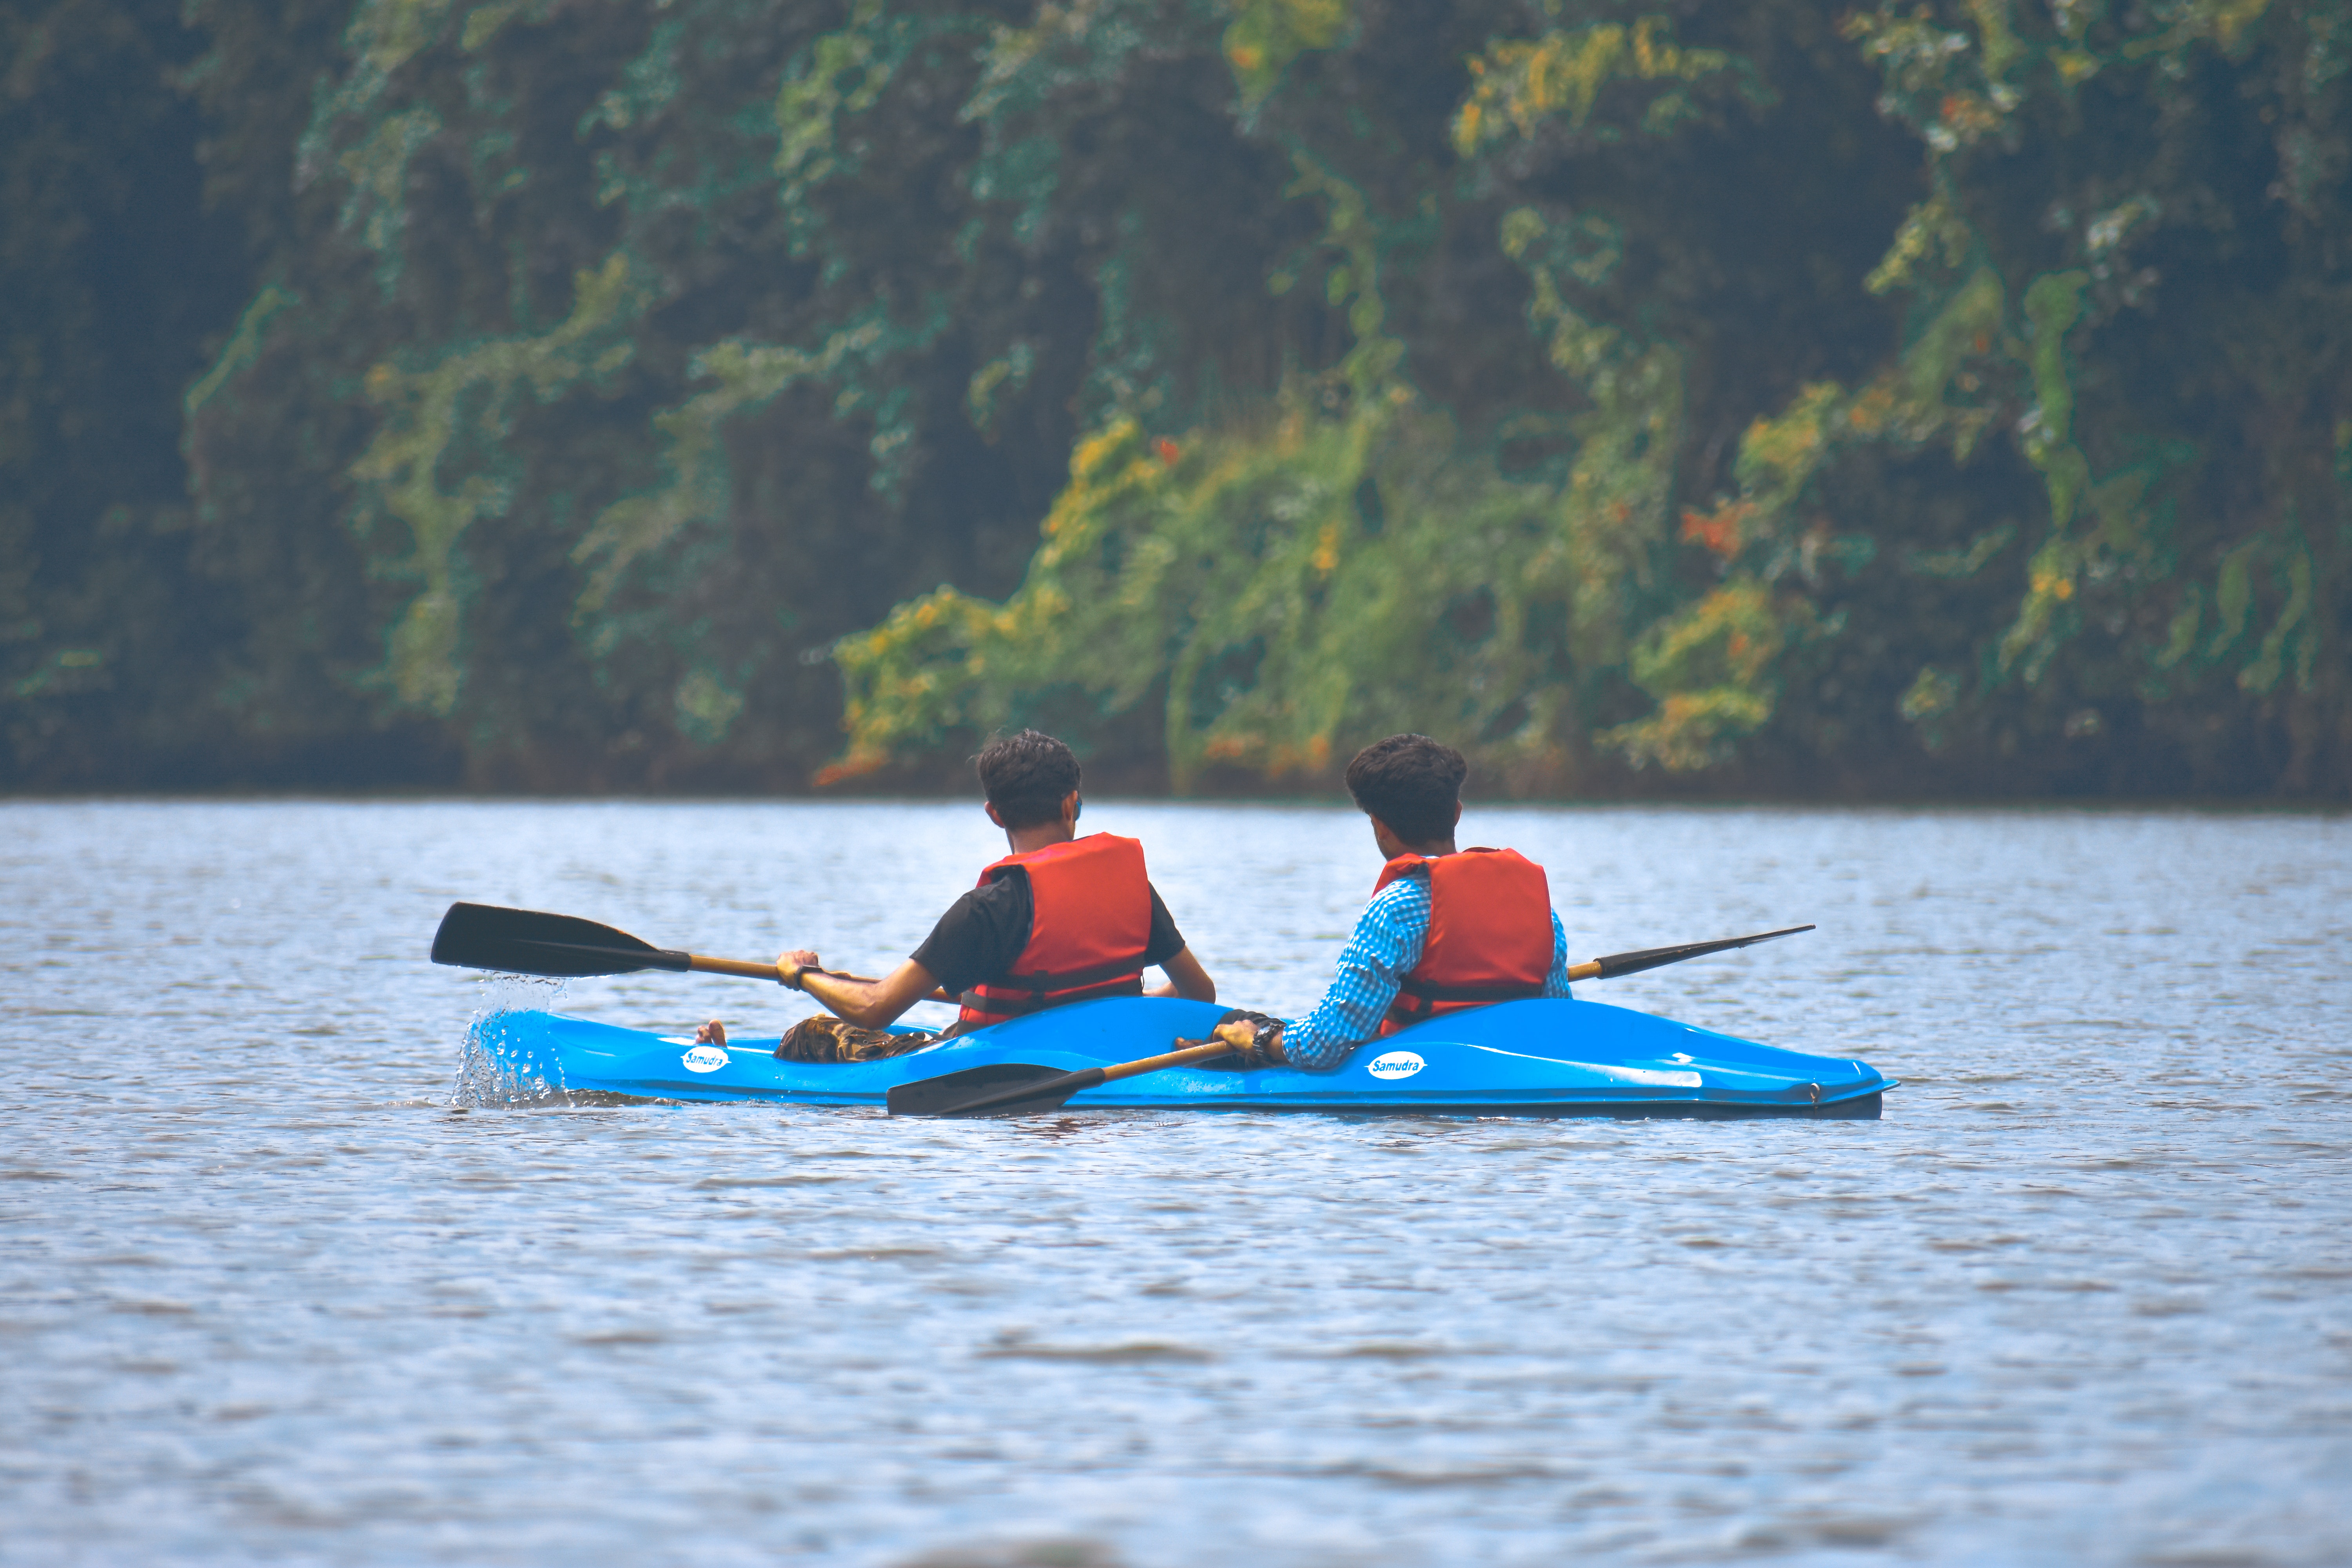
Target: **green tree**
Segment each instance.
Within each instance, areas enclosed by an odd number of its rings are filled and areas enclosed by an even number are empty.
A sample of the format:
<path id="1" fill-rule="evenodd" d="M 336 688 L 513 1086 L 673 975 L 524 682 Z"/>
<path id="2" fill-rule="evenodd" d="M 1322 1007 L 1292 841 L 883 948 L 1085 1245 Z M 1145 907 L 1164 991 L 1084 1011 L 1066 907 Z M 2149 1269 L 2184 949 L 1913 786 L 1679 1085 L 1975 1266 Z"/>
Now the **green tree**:
<path id="1" fill-rule="evenodd" d="M 986 12 L 856 5 L 833 11 L 689 0 L 662 11 L 369 3 L 352 13 L 342 69 L 304 132 L 294 228 L 220 363 L 192 399 L 191 437 L 205 514 L 333 530 L 359 549 L 365 608 L 337 622 L 366 630 L 375 655 L 332 668 L 288 641 L 256 693 L 292 690 L 319 668 L 379 716 L 427 715 L 460 740 L 475 781 L 564 784 L 801 780 L 833 747 L 839 697 L 825 649 L 917 585 L 947 578 L 1009 589 L 1086 410 L 1191 395 L 1257 374 L 1288 307 L 1263 297 L 1263 252 L 1305 237 L 1279 193 L 1287 165 L 1243 143 L 1204 77 L 1229 95 L 1211 23 L 1183 7 L 1140 13 L 1131 32 L 1053 13 L 1026 31 Z M 1267 232 L 1236 253 L 1234 228 L 1192 220 L 1234 202 Z M 1193 304 L 1182 339 L 1150 291 L 1171 279 Z"/>
<path id="2" fill-rule="evenodd" d="M 1520 791 L 2344 794 L 2352 715 L 2341 650 L 2352 419 L 2345 382 L 2346 25 L 2312 0 L 1903 0 L 1846 14 L 1798 1 L 850 0 L 798 7 L 751 0 L 197 0 L 189 9 L 50 0 L 9 10 L 0 452 L 0 714 L 12 782 L 435 779 L 541 788 L 801 786 L 813 775 L 936 777 L 992 726 L 1049 722 L 1123 778 L 1192 787 L 1323 777 L 1362 739 L 1406 726 L 1448 736 Z"/>
<path id="3" fill-rule="evenodd" d="M 184 713 L 202 689 L 185 674 L 212 635 L 200 607 L 189 606 L 189 518 L 178 445 L 180 389 L 203 367 L 206 333 L 243 289 L 234 226 L 204 212 L 196 153 L 200 121 L 176 81 L 200 44 L 171 5 L 146 0 L 15 0 L 0 6 L 0 780 L 63 784 L 98 777 L 155 779 L 207 737 Z"/>
<path id="4" fill-rule="evenodd" d="M 1554 421 L 1570 454 L 1547 506 L 1463 446 L 1375 489 L 1389 526 L 1360 542 L 1328 497 L 1357 479 L 1339 454 L 1426 451 L 1428 439 L 1296 440 L 1273 468 L 1316 496 L 1378 591 L 1297 592 L 1299 538 L 1260 520 L 1282 507 L 1207 463 L 1192 490 L 1144 503 L 1081 462 L 1024 588 L 1000 613 L 947 594 L 915 602 L 841 654 L 852 687 L 853 768 L 1021 715 L 1072 671 L 1104 709 L 1160 703 L 1178 782 L 1213 760 L 1277 773 L 1406 724 L 1448 735 L 1529 785 L 1596 781 L 1596 753 L 1717 788 L 2343 793 L 2347 781 L 2341 627 L 2345 458 L 2343 30 L 2333 9 L 2246 1 L 2118 8 L 1892 5 L 1845 24 L 1843 58 L 1804 17 L 1761 5 L 1675 29 L 1604 5 L 1548 7 L 1472 58 L 1449 124 L 1461 168 L 1414 165 L 1409 136 L 1353 181 L 1343 135 L 1315 124 L 1316 91 L 1377 51 L 1378 14 L 1366 8 L 1269 89 L 1258 123 L 1292 125 L 1307 187 L 1332 193 L 1328 287 L 1353 302 L 1359 366 L 1344 422 L 1394 406 L 1477 409 L 1440 368 L 1460 342 L 1488 372 L 1508 361 L 1475 333 L 1476 307 L 1443 298 L 1448 215 L 1501 197 L 1495 249 L 1528 274 L 1527 319 L 1572 395 Z M 1872 69 L 1886 116 L 1912 133 L 1909 216 L 1895 223 L 1885 198 L 1902 185 L 1866 129 L 1853 71 Z M 1083 606 L 1158 603 L 1163 636 L 1111 644 Z M 1495 531 L 1459 487 L 1521 498 L 1517 528 Z M 1161 555 L 1220 564 L 1198 581 L 1143 588 Z M 1236 426 L 1188 437 L 1183 450 L 1266 448 Z M 1445 642 L 1468 605 L 1488 637 L 1466 656 Z M 1116 534 L 1107 578 L 1069 539 Z M 1528 627 L 1563 628 L 1533 666 Z M 1189 679 L 1215 670 L 1212 708 Z"/>

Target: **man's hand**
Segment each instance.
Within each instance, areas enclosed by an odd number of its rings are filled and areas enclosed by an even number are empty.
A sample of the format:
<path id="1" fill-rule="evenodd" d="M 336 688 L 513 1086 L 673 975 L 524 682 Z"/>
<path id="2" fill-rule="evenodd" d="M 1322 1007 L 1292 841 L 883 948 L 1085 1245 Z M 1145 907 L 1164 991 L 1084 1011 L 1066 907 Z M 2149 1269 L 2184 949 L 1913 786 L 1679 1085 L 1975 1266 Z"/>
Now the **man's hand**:
<path id="1" fill-rule="evenodd" d="M 727 1039 L 724 1023 L 717 1018 L 712 1018 L 698 1027 L 695 1038 L 695 1044 L 708 1044 L 725 1047 Z"/>
<path id="2" fill-rule="evenodd" d="M 784 984 L 797 988 L 801 987 L 801 972 L 804 970 L 822 969 L 818 953 L 806 950 L 789 950 L 780 954 L 776 962 Z"/>
<path id="3" fill-rule="evenodd" d="M 1213 1037 L 1232 1046 L 1244 1068 L 1255 1068 L 1286 1063 L 1282 1044 L 1284 1021 L 1265 1014 L 1237 1008 L 1225 1014 L 1213 1032 Z"/>

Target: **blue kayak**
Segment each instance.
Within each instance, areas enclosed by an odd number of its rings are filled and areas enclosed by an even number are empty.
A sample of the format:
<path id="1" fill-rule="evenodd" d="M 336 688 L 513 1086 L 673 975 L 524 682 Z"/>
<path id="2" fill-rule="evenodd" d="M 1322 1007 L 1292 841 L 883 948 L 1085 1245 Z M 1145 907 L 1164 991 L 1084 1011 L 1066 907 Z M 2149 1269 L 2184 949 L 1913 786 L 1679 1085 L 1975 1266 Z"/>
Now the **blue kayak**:
<path id="1" fill-rule="evenodd" d="M 1895 1083 L 1864 1062 L 1778 1049 L 1625 1008 L 1580 999 L 1509 1002 L 1440 1016 L 1360 1047 L 1337 1070 L 1167 1068 L 1077 1092 L 1066 1110 L 1304 1110 L 1323 1112 L 1723 1117 L 1769 1115 L 1874 1119 Z M 777 1060 L 772 1042 L 718 1047 L 542 1012 L 502 1012 L 485 1019 L 478 1042 L 504 1083 L 531 1093 L 694 1101 L 761 1101 L 880 1108 L 892 1087 L 972 1068 L 1013 1062 L 1075 1070 L 1162 1054 L 1177 1040 L 1205 1037 L 1225 1009 L 1210 1003 L 1127 996 L 1078 1004 L 1005 1022 L 892 1058 L 848 1065 Z"/>

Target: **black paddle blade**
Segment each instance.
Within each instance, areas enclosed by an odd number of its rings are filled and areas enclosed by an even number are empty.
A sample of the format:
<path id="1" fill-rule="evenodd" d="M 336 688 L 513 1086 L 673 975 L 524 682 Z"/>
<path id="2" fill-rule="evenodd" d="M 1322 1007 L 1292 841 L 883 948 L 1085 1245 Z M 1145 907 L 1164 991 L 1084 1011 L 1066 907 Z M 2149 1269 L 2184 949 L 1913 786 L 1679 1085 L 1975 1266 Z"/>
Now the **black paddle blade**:
<path id="1" fill-rule="evenodd" d="M 1636 973 L 1714 952 L 1730 950 L 1816 929 L 1811 924 L 1758 934 L 1605 956 L 1593 961 L 1600 966 L 1598 978 L 1611 978 Z"/>
<path id="2" fill-rule="evenodd" d="M 1024 1114 L 1056 1109 L 1086 1083 L 1059 1081 L 1087 1076 L 1051 1067 L 998 1062 L 891 1088 L 886 1096 L 888 1112 L 894 1116 L 940 1116 Z M 1033 1096 L 1022 1096 L 1020 1089 L 1034 1085 L 1038 1092 Z M 1013 1098 L 999 1104 L 999 1097 L 1009 1095 Z"/>
<path id="3" fill-rule="evenodd" d="M 502 973 L 553 977 L 573 977 L 625 973 L 652 969 L 683 972 L 690 968 L 688 953 L 657 949 L 618 930 L 571 916 L 457 902 L 446 911 L 432 944 L 431 960 L 437 963 Z"/>

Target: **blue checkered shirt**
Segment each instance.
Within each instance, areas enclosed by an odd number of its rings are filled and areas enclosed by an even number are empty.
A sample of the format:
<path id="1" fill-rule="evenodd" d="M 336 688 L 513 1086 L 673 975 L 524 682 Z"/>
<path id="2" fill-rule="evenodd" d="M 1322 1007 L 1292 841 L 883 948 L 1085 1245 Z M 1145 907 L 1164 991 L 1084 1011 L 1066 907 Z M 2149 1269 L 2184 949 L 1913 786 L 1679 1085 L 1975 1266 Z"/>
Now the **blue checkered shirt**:
<path id="1" fill-rule="evenodd" d="M 1430 921 L 1431 899 L 1425 877 L 1401 877 L 1374 895 L 1339 959 L 1337 977 L 1321 1001 L 1303 1022 L 1286 1023 L 1283 1038 L 1284 1054 L 1292 1064 L 1306 1068 L 1337 1068 L 1358 1045 L 1376 1037 L 1381 1021 L 1397 994 L 1400 978 L 1421 962 Z M 1543 995 L 1563 999 L 1570 995 L 1564 931 L 1556 911 L 1552 914 L 1553 956 Z"/>

